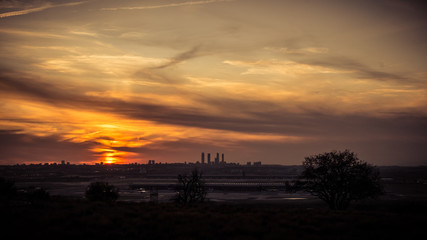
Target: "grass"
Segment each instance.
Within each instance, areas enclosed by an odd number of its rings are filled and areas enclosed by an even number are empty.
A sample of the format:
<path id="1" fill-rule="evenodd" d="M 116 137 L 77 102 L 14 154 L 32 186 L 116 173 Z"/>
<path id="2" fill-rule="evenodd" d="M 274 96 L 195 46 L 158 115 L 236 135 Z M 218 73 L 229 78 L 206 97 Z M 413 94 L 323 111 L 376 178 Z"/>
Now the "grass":
<path id="1" fill-rule="evenodd" d="M 110 204 L 101 202 L 92 202 L 62 198 L 53 198 L 48 202 L 36 205 L 20 203 L 5 203 L 0 206 L 2 222 L 1 231 L 2 239 L 156 239 L 409 239 L 413 238 L 422 239 L 426 237 L 425 227 L 427 218 L 427 203 L 421 202 L 386 201 L 357 205 L 346 211 L 332 211 L 322 206 L 316 205 L 311 206 L 281 203 L 273 204 L 223 204 L 209 203 L 187 206 L 183 206 L 170 203 L 155 204 L 149 203 L 135 203 L 119 202 Z"/>

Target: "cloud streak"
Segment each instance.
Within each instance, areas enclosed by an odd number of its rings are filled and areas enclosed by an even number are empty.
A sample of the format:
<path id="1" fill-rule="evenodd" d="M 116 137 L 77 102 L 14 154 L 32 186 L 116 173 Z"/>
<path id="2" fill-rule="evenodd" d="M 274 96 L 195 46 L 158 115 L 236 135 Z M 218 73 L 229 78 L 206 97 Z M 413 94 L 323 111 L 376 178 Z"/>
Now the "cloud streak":
<path id="1" fill-rule="evenodd" d="M 39 12 L 47 9 L 59 7 L 65 7 L 76 6 L 81 4 L 86 3 L 86 1 L 82 1 L 80 2 L 69 3 L 59 4 L 54 5 L 56 4 L 47 3 L 42 6 L 38 7 L 30 8 L 22 10 L 8 12 L 2 13 L 0 14 L 0 18 L 4 18 L 16 16 L 24 15 L 36 12 Z"/>
<path id="2" fill-rule="evenodd" d="M 160 5 L 144 6 L 125 7 L 109 8 L 103 8 L 100 10 L 107 11 L 126 10 L 143 10 L 156 9 L 163 8 L 180 7 L 184 6 L 201 5 L 214 3 L 221 2 L 227 2 L 236 1 L 234 0 L 207 0 L 205 1 L 194 1 L 178 3 L 164 4 Z"/>
<path id="3" fill-rule="evenodd" d="M 382 81 L 391 81 L 411 83 L 418 82 L 418 81 L 402 75 L 388 72 L 378 71 L 367 66 L 362 63 L 352 59 L 343 57 L 338 57 L 328 56 L 330 57 L 316 58 L 306 59 L 298 61 L 301 63 L 315 66 L 325 67 L 339 70 L 350 71 L 350 73 L 355 74 L 361 78 L 365 78 Z"/>
<path id="4" fill-rule="evenodd" d="M 153 67 L 153 69 L 161 69 L 169 67 L 175 65 L 184 61 L 187 60 L 191 59 L 198 56 L 199 54 L 199 47 L 193 47 L 193 48 L 189 50 L 179 54 L 171 59 L 170 61 L 166 63 L 159 66 Z"/>

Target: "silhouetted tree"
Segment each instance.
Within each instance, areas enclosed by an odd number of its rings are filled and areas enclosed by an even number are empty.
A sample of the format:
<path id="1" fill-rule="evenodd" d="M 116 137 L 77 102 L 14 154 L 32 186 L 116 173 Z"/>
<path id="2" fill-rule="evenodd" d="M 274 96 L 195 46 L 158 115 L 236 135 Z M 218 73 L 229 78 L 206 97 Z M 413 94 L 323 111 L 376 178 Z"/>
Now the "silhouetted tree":
<path id="1" fill-rule="evenodd" d="M 8 201 L 9 200 L 14 196 L 16 195 L 16 190 L 14 181 L 8 180 L 2 177 L 0 177 L 0 200 L 4 201 Z"/>
<path id="2" fill-rule="evenodd" d="M 118 189 L 116 188 L 112 185 L 110 185 L 106 182 L 94 182 L 89 185 L 85 193 L 86 198 L 91 201 L 96 201 L 111 202 L 116 201 L 119 197 Z"/>
<path id="3" fill-rule="evenodd" d="M 300 176 L 301 180 L 287 185 L 288 190 L 304 190 L 319 198 L 327 203 L 330 209 L 335 209 L 339 210 L 346 209 L 352 201 L 379 196 L 383 191 L 380 181 L 379 171 L 374 167 L 358 159 L 357 154 L 348 150 L 342 151 L 334 151 L 307 157 L 303 163 L 304 170 Z"/>
<path id="4" fill-rule="evenodd" d="M 185 175 L 178 175 L 178 182 L 177 189 L 178 193 L 175 199 L 176 202 L 187 204 L 188 203 L 204 202 L 206 198 L 207 193 L 206 189 L 205 184 L 202 178 L 202 173 L 195 169 L 192 172 L 191 176 Z"/>
<path id="5" fill-rule="evenodd" d="M 43 188 L 38 188 L 40 187 L 34 188 L 36 187 L 30 187 L 27 191 L 26 195 L 31 204 L 36 205 L 42 204 L 48 202 L 50 199 L 50 193 L 46 190 Z"/>

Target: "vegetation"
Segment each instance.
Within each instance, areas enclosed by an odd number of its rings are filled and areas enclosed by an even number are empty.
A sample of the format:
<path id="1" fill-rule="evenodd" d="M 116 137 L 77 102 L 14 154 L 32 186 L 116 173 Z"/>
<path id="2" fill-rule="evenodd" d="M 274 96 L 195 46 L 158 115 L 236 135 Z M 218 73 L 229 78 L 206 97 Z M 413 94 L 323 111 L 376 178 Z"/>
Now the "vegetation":
<path id="1" fill-rule="evenodd" d="M 119 190 L 112 185 L 110 185 L 106 182 L 94 182 L 89 185 L 85 193 L 86 198 L 91 201 L 114 202 L 119 198 Z"/>
<path id="2" fill-rule="evenodd" d="M 88 201 L 56 196 L 44 197 L 49 196 L 47 191 L 40 188 L 29 188 L 24 191 L 16 189 L 13 182 L 0 178 L 0 188 L 2 196 L 7 196 L 11 201 L 0 201 L 0 218 L 3 219 L 1 235 L 2 239 L 58 239 L 62 238 L 79 239 L 284 239 L 427 239 L 427 232 L 423 230 L 427 217 L 427 202 L 424 197 L 416 198 L 380 199 L 376 201 L 365 201 L 352 204 L 347 211 L 333 211 L 326 209 L 320 200 L 306 201 L 283 201 L 272 203 L 232 203 L 220 204 L 212 202 L 201 204 L 193 204 L 157 203 L 117 202 L 113 204 L 103 200 Z M 190 181 L 202 183 L 195 185 L 203 188 L 202 194 L 205 200 L 206 194 L 201 173 L 196 170 L 189 176 L 182 176 L 178 179 L 187 179 L 185 186 L 189 186 Z M 92 183 L 88 188 L 87 195 L 90 189 L 97 189 L 97 193 L 115 192 L 118 198 L 118 189 L 107 183 Z M 49 200 L 49 204 L 31 204 L 31 193 L 39 199 Z"/>
<path id="3" fill-rule="evenodd" d="M 425 201 L 413 202 L 381 202 L 375 201 L 372 206 L 361 206 L 355 203 L 349 211 L 332 211 L 318 205 L 305 205 L 297 206 L 293 204 L 221 204 L 209 203 L 187 206 L 177 205 L 173 203 L 158 203 L 160 204 L 119 202 L 115 204 L 58 198 L 53 198 L 50 204 L 40 207 L 26 204 L 22 205 L 5 206 L 0 204 L 0 217 L 7 220 L 2 223 L 1 239 L 61 239 L 65 237 L 71 239 L 254 239 L 411 239 L 426 239 L 427 235 L 424 226 L 427 219 L 427 205 Z"/>
<path id="4" fill-rule="evenodd" d="M 27 203 L 34 205 L 41 205 L 50 200 L 50 193 L 43 188 L 35 187 L 29 187 L 18 190 L 15 185 L 15 182 L 4 178 L 0 178 L 0 199 L 2 203 L 18 202 L 22 202 Z"/>
<path id="5" fill-rule="evenodd" d="M 379 171 L 374 167 L 358 159 L 355 153 L 348 150 L 344 151 L 334 151 L 307 157 L 303 163 L 304 170 L 300 177 L 304 181 L 298 181 L 293 187 L 287 186 L 294 190 L 304 190 L 318 197 L 327 203 L 330 209 L 335 209 L 339 210 L 346 209 L 352 201 L 379 196 L 383 191 L 380 182 L 380 178 Z"/>
<path id="6" fill-rule="evenodd" d="M 178 184 L 177 189 L 178 193 L 175 200 L 176 202 L 185 204 L 189 203 L 204 202 L 206 198 L 207 193 L 206 189 L 205 184 L 202 178 L 202 173 L 195 169 L 192 172 L 191 176 L 185 175 L 178 175 Z"/>
<path id="7" fill-rule="evenodd" d="M 16 194 L 16 189 L 14 185 L 15 184 L 14 181 L 8 180 L 4 178 L 0 177 L 0 198 L 3 202 L 3 200 L 7 200 Z"/>
<path id="8" fill-rule="evenodd" d="M 47 202 L 51 200 L 50 194 L 46 189 L 42 188 L 39 188 L 31 187 L 26 191 L 27 198 L 31 204 L 35 205 L 39 205 Z"/>

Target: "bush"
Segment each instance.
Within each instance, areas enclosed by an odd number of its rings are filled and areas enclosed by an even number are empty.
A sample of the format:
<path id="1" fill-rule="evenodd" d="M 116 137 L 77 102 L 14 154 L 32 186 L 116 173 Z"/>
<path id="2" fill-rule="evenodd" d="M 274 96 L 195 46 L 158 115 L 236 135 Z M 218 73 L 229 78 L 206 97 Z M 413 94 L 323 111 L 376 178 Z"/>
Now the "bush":
<path id="1" fill-rule="evenodd" d="M 8 180 L 4 178 L 0 177 L 0 199 L 3 201 L 7 201 L 9 200 L 16 195 L 16 190 L 14 181 Z"/>
<path id="2" fill-rule="evenodd" d="M 94 182 L 89 185 L 85 193 L 86 198 L 91 201 L 95 201 L 112 202 L 116 201 L 119 197 L 119 190 L 112 185 L 110 185 L 106 182 Z"/>
<path id="3" fill-rule="evenodd" d="M 31 204 L 36 205 L 41 204 L 50 200 L 50 193 L 43 188 L 31 188 L 29 189 L 28 189 L 26 194 L 27 198 L 31 203 Z"/>
<path id="4" fill-rule="evenodd" d="M 15 184 L 14 181 L 8 180 L 2 177 L 0 177 L 0 194 L 3 196 L 10 195 L 14 195 L 16 192 Z"/>

